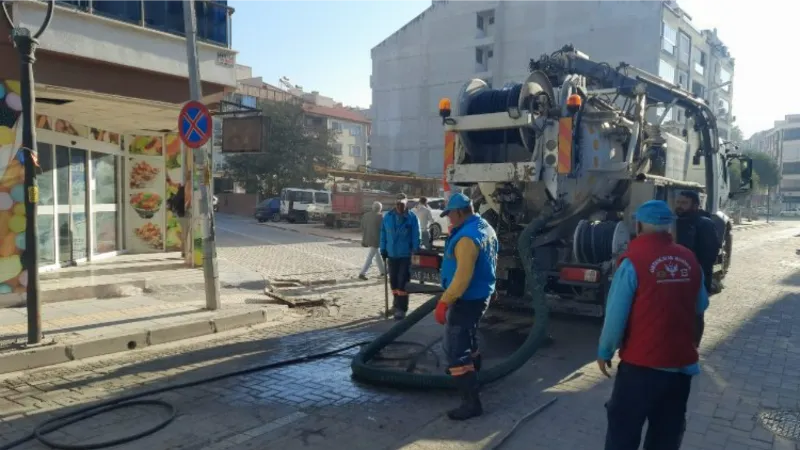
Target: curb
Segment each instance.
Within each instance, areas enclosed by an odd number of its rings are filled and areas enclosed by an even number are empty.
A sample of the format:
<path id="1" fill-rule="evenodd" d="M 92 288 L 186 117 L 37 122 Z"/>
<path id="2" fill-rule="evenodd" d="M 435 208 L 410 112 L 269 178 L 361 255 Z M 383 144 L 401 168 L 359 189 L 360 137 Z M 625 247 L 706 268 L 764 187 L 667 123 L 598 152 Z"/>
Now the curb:
<path id="1" fill-rule="evenodd" d="M 319 237 L 335 240 L 346 242 L 361 242 L 361 238 L 355 238 L 335 237 L 313 232 L 303 231 L 296 229 L 286 228 L 269 223 L 263 223 L 262 226 L 266 226 L 275 229 L 292 232 L 300 234 L 304 234 Z"/>
<path id="2" fill-rule="evenodd" d="M 54 344 L 0 354 L 0 374 L 9 373 L 55 365 L 92 357 L 124 352 L 167 343 L 253 326 L 277 320 L 288 311 L 288 306 L 275 305 L 270 308 L 244 312 L 221 317 L 161 327 L 113 336 L 105 336 L 65 345 Z"/>
<path id="3" fill-rule="evenodd" d="M 731 230 L 734 231 L 752 230 L 764 228 L 771 227 L 775 225 L 775 222 L 771 222 L 769 223 L 763 223 L 755 225 L 742 225 L 736 226 Z"/>

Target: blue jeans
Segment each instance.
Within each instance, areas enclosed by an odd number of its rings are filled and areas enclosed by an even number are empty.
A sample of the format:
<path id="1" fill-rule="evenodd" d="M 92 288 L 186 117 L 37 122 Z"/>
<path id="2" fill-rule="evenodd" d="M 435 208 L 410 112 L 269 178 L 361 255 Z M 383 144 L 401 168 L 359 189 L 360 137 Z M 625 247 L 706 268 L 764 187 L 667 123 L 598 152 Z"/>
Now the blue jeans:
<path id="1" fill-rule="evenodd" d="M 447 358 L 448 369 L 452 375 L 457 376 L 475 369 L 473 359 L 478 353 L 478 328 L 480 320 L 489 306 L 489 297 L 484 300 L 468 300 L 458 299 L 448 310 L 443 347 Z"/>
<path id="2" fill-rule="evenodd" d="M 636 366 L 622 362 L 618 368 L 611 397 L 606 405 L 608 421 L 605 450 L 638 450 L 645 421 L 649 424 L 644 445 L 644 450 L 676 450 L 680 448 L 685 428 L 685 414 L 691 386 L 691 376 L 683 374 Z"/>

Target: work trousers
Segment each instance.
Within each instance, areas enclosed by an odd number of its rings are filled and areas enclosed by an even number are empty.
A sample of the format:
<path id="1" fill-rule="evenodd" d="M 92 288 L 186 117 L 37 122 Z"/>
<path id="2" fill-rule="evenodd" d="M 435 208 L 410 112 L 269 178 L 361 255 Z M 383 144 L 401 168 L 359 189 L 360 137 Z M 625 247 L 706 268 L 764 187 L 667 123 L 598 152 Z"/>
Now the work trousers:
<path id="1" fill-rule="evenodd" d="M 680 448 L 685 428 L 685 414 L 691 386 L 691 376 L 680 373 L 665 371 L 637 366 L 621 362 L 616 375 L 611 399 L 606 404 L 608 423 L 605 450 L 638 450 L 645 420 L 648 424 L 643 450 L 676 450 Z"/>
<path id="2" fill-rule="evenodd" d="M 385 275 L 386 271 L 383 260 L 377 247 L 370 247 L 368 253 L 366 260 L 362 269 L 360 273 L 362 275 L 366 275 L 374 259 L 379 271 L 382 276 Z"/>
<path id="3" fill-rule="evenodd" d="M 411 257 L 405 257 L 395 258 L 389 257 L 388 264 L 389 281 L 393 296 L 393 307 L 395 311 L 407 312 L 409 299 L 406 289 L 406 285 L 410 280 L 410 273 Z"/>
<path id="4" fill-rule="evenodd" d="M 421 232 L 421 246 L 422 248 L 430 250 L 432 247 L 431 235 L 429 231 L 428 230 L 424 230 L 422 231 Z"/>
<path id="5" fill-rule="evenodd" d="M 475 370 L 475 359 L 479 356 L 478 337 L 478 329 L 480 320 L 489 306 L 489 298 L 481 300 L 467 300 L 459 299 L 448 309 L 443 346 L 447 357 L 448 371 L 452 376 L 460 376 Z"/>

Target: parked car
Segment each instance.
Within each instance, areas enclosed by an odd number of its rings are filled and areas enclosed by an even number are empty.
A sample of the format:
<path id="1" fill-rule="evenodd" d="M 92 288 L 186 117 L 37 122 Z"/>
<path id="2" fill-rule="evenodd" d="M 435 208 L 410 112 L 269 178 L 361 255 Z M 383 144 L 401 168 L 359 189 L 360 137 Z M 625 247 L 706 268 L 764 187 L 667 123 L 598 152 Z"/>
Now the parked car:
<path id="1" fill-rule="evenodd" d="M 440 217 L 441 214 L 445 207 L 445 198 L 428 198 L 428 205 L 431 210 L 433 218 L 433 222 L 429 227 L 429 231 L 433 240 L 439 239 L 449 233 L 450 223 L 448 217 Z M 408 206 L 409 209 L 413 208 L 417 205 L 419 200 L 418 198 L 409 199 Z"/>
<path id="2" fill-rule="evenodd" d="M 790 209 L 784 210 L 780 212 L 779 216 L 786 217 L 800 217 L 800 209 L 794 208 L 796 209 Z"/>
<path id="3" fill-rule="evenodd" d="M 212 198 L 212 208 L 214 212 L 218 212 L 218 197 L 215 195 L 213 195 Z"/>
<path id="4" fill-rule="evenodd" d="M 254 213 L 254 217 L 259 223 L 263 223 L 269 220 L 276 222 L 281 221 L 281 214 L 280 210 L 281 202 L 279 197 L 275 197 L 263 201 L 257 206 Z"/>

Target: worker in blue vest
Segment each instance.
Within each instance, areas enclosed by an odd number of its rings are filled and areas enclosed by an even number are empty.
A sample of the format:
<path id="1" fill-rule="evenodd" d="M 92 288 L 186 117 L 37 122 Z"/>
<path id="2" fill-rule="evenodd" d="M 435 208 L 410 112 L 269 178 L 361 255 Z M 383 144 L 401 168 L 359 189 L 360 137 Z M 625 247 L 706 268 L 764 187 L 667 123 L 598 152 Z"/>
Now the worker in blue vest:
<path id="1" fill-rule="evenodd" d="M 444 290 L 435 310 L 435 318 L 438 323 L 445 325 L 444 349 L 448 360 L 448 373 L 455 378 L 462 398 L 461 405 L 447 413 L 451 420 L 465 420 L 482 414 L 482 407 L 479 396 L 479 385 L 476 372 L 480 370 L 481 360 L 478 347 L 478 327 L 480 319 L 484 314 L 495 291 L 497 257 L 499 246 L 495 231 L 488 222 L 476 214 L 469 198 L 464 194 L 456 193 L 449 198 L 446 208 L 440 216 L 448 216 L 453 229 L 446 243 L 441 270 L 441 279 Z"/>
<path id="2" fill-rule="evenodd" d="M 393 311 L 395 320 L 400 320 L 404 318 L 408 309 L 409 300 L 406 286 L 410 279 L 411 254 L 419 250 L 421 233 L 418 219 L 414 213 L 407 209 L 407 197 L 402 193 L 397 196 L 395 207 L 384 215 L 381 228 L 379 245 L 381 257 L 388 262 L 388 271 L 390 284 L 393 295 Z"/>

